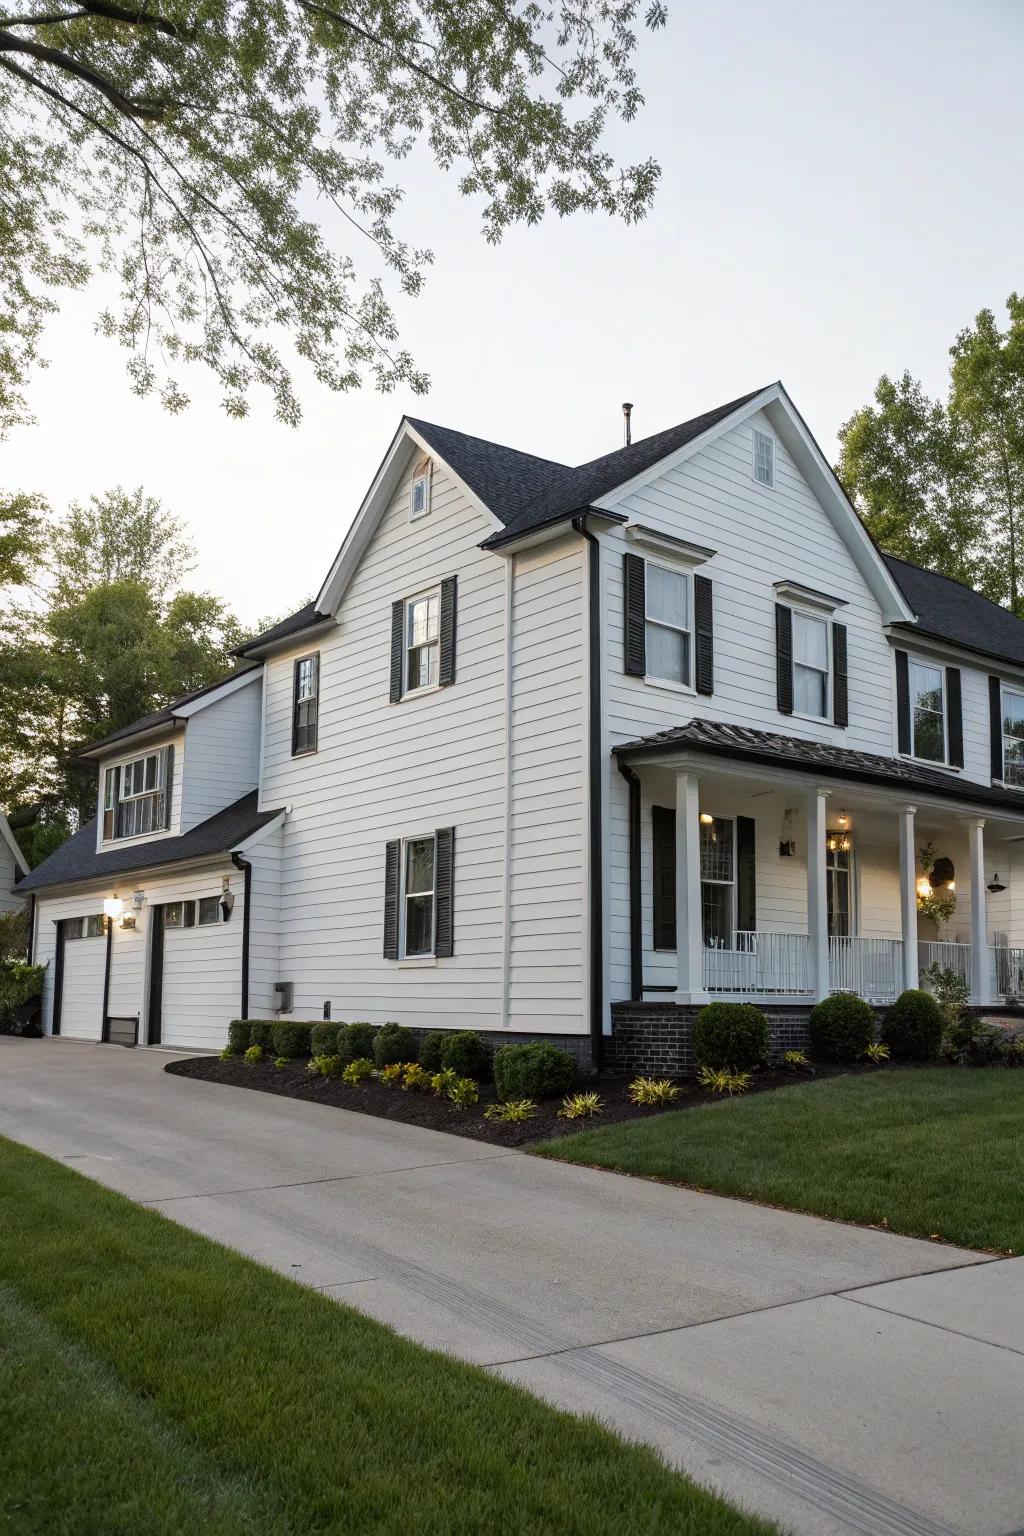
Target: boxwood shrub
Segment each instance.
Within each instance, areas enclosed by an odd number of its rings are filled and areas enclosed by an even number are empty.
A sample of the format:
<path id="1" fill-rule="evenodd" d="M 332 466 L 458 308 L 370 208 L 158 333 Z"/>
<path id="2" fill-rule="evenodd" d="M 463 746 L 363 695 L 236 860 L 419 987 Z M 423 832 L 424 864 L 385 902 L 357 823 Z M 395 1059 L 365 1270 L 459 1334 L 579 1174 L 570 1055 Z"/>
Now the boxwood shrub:
<path id="1" fill-rule="evenodd" d="M 388 1022 L 383 1025 L 374 1037 L 372 1048 L 373 1058 L 378 1068 L 397 1062 L 411 1062 L 418 1059 L 418 1043 L 412 1031 L 396 1022 Z"/>
<path id="2" fill-rule="evenodd" d="M 250 1043 L 250 1029 L 251 1021 L 242 1019 L 235 1019 L 230 1021 L 228 1028 L 228 1050 L 237 1055 L 243 1055 Z"/>
<path id="3" fill-rule="evenodd" d="M 465 1030 L 446 1034 L 441 1050 L 441 1065 L 443 1069 L 453 1069 L 461 1077 L 474 1079 L 478 1081 L 489 1079 L 492 1069 L 493 1053 L 477 1032 L 472 1030 Z"/>
<path id="4" fill-rule="evenodd" d="M 447 1036 L 447 1032 L 443 1030 L 434 1030 L 426 1032 L 420 1043 L 419 1061 L 422 1066 L 433 1073 L 439 1072 L 442 1068 L 442 1052 Z"/>
<path id="5" fill-rule="evenodd" d="M 338 1044 L 339 1023 L 325 1020 L 314 1025 L 311 1032 L 311 1057 L 326 1056 L 333 1056 L 337 1054 Z"/>
<path id="6" fill-rule="evenodd" d="M 273 1035 L 275 1027 L 275 1022 L 271 1020 L 249 1020 L 249 1045 L 258 1045 L 268 1054 L 274 1054 L 274 1042 Z"/>
<path id="7" fill-rule="evenodd" d="M 749 1071 L 763 1064 L 769 1055 L 769 1029 L 767 1019 L 761 1010 L 750 1004 L 718 1002 L 704 1007 L 698 1013 L 693 1028 L 693 1050 L 698 1067 L 705 1066 L 717 1069 L 729 1068 L 735 1072 Z"/>
<path id="8" fill-rule="evenodd" d="M 377 1031 L 376 1027 L 366 1022 L 357 1021 L 351 1023 L 339 1025 L 337 1036 L 337 1053 L 342 1056 L 346 1064 L 356 1060 L 373 1058 L 373 1044 Z"/>
<path id="9" fill-rule="evenodd" d="M 278 1020 L 273 1026 L 272 1034 L 273 1048 L 277 1056 L 292 1059 L 310 1055 L 313 1024 L 308 1022 Z"/>
<path id="10" fill-rule="evenodd" d="M 570 1087 L 576 1075 L 576 1063 L 569 1054 L 548 1042 L 539 1041 L 503 1047 L 496 1053 L 493 1063 L 494 1076 L 499 1098 L 504 1101 L 550 1097 L 564 1094 Z"/>
<path id="11" fill-rule="evenodd" d="M 875 1035 L 875 1014 L 869 1003 L 857 996 L 839 993 L 821 1001 L 811 1011 L 808 1024 L 812 1054 L 825 1060 L 837 1062 L 853 1062 L 862 1056 Z"/>
<path id="12" fill-rule="evenodd" d="M 930 993 L 914 989 L 908 989 L 902 993 L 884 1015 L 881 1028 L 881 1040 L 888 1046 L 893 1059 L 901 1061 L 927 1061 L 937 1056 L 941 1045 L 943 1030 L 943 1016 L 940 1006 Z"/>

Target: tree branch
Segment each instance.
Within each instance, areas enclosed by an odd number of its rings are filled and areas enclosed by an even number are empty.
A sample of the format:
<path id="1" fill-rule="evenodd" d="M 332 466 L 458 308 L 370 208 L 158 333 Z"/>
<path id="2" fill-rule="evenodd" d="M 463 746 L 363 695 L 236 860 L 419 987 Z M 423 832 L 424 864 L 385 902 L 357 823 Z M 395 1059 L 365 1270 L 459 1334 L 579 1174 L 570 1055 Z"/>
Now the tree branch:
<path id="1" fill-rule="evenodd" d="M 179 35 L 177 27 L 170 21 L 158 15 L 154 15 L 142 10 L 130 9 L 111 3 L 107 0 L 80 0 L 83 10 L 90 14 L 129 25 L 134 25 L 150 27 L 176 39 Z"/>
<path id="2" fill-rule="evenodd" d="M 74 76 L 94 88 L 125 116 L 154 121 L 162 121 L 166 110 L 164 105 L 149 105 L 132 101 L 107 79 L 82 64 L 63 51 L 19 37 L 12 33 L 0 31 L 0 53 L 10 52 L 25 54 Z"/>

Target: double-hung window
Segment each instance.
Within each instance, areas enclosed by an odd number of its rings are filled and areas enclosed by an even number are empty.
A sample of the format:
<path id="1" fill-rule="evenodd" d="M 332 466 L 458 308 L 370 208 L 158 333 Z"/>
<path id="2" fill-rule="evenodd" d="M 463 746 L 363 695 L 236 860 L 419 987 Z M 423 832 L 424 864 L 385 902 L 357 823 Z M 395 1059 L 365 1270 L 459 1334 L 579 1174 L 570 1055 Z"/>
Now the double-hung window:
<path id="1" fill-rule="evenodd" d="M 164 748 L 129 760 L 106 770 L 104 785 L 104 838 L 122 838 L 140 835 L 164 829 L 166 823 L 165 802 L 168 750 Z"/>
<path id="2" fill-rule="evenodd" d="M 946 762 L 946 753 L 944 711 L 944 681 L 942 668 L 911 659 L 908 666 L 912 735 L 912 756 L 929 761 Z"/>
<path id="3" fill-rule="evenodd" d="M 292 744 L 292 756 L 316 751 L 318 743 L 319 657 L 319 652 L 296 660 L 294 668 Z"/>
<path id="4" fill-rule="evenodd" d="M 756 482 L 770 488 L 775 485 L 774 439 L 771 435 L 755 428 L 753 435 L 753 477 Z"/>
<path id="5" fill-rule="evenodd" d="M 1003 778 L 1005 783 L 1024 788 L 1024 693 L 1004 687 L 1002 694 Z"/>
<path id="6" fill-rule="evenodd" d="M 416 520 L 428 514 L 430 510 L 431 480 L 431 463 L 429 459 L 423 459 L 416 467 L 412 483 L 410 505 L 410 520 Z"/>
<path id="7" fill-rule="evenodd" d="M 692 679 L 691 577 L 648 560 L 646 567 L 646 606 L 645 621 L 646 675 L 690 687 Z"/>
<path id="8" fill-rule="evenodd" d="M 440 623 L 440 588 L 406 601 L 405 613 L 405 659 L 406 665 L 405 692 L 412 692 L 418 689 L 435 686 L 438 682 Z"/>
<path id="9" fill-rule="evenodd" d="M 828 719 L 829 681 L 829 648 L 828 625 L 825 620 L 795 611 L 792 618 L 793 660 L 793 707 L 795 713 L 818 719 Z"/>
<path id="10" fill-rule="evenodd" d="M 850 937 L 853 933 L 853 874 L 852 867 L 853 855 L 850 837 L 846 834 L 828 833 L 826 840 L 826 872 L 828 933 L 830 937 Z"/>
<path id="11" fill-rule="evenodd" d="M 409 839 L 404 845 L 403 910 L 404 955 L 408 957 L 429 956 L 434 950 L 435 870 L 435 837 Z"/>
<path id="12" fill-rule="evenodd" d="M 733 942 L 735 899 L 735 823 L 733 819 L 705 814 L 701 815 L 699 829 L 702 919 L 703 942 L 706 947 L 731 948 Z"/>

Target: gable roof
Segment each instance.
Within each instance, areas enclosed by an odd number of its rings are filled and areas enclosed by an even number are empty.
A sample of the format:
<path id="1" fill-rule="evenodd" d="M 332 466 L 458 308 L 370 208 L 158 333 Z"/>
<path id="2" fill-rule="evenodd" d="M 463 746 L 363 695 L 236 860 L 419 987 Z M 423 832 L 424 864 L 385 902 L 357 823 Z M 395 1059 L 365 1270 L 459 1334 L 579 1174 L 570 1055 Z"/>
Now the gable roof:
<path id="1" fill-rule="evenodd" d="M 224 677 L 171 701 L 165 706 L 83 747 L 76 756 L 85 759 L 90 758 L 103 749 L 120 741 L 155 730 L 164 725 L 174 724 L 180 712 L 197 701 L 205 699 L 227 684 L 235 683 L 240 678 L 257 672 L 259 665 L 253 663 L 246 665 L 241 665 Z"/>
<path id="2" fill-rule="evenodd" d="M 277 623 L 258 635 L 251 638 L 233 652 L 235 656 L 246 657 L 266 646 L 289 639 L 293 635 L 331 621 L 331 615 L 318 612 L 315 600 L 308 603 L 295 613 Z"/>
<path id="3" fill-rule="evenodd" d="M 490 509 L 507 528 L 531 502 L 541 500 L 556 487 L 565 485 L 578 473 L 568 466 L 455 430 L 414 418 L 404 418 Z"/>
<path id="4" fill-rule="evenodd" d="M 229 807 L 180 835 L 103 851 L 96 850 L 96 818 L 92 819 L 16 885 L 15 894 L 52 886 L 103 880 L 131 871 L 150 868 L 225 852 L 236 847 L 283 813 L 281 809 L 258 811 L 257 792 L 252 791 Z"/>
<path id="5" fill-rule="evenodd" d="M 6 816 L 0 810 L 0 842 L 5 843 L 9 849 L 14 859 L 16 875 L 19 870 L 23 876 L 28 873 L 29 866 L 13 834 Z"/>
<path id="6" fill-rule="evenodd" d="M 883 555 L 884 561 L 905 594 L 919 621 L 907 627 L 907 634 L 918 632 L 949 641 L 969 650 L 1024 666 L 1024 622 L 1005 609 L 955 579 L 913 565 L 895 557 Z"/>

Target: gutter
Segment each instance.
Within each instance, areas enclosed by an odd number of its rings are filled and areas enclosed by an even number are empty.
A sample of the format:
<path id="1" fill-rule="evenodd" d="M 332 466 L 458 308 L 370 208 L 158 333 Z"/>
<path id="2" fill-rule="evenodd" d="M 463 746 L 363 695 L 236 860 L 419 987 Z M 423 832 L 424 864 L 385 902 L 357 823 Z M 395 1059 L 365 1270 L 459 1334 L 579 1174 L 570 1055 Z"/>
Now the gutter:
<path id="1" fill-rule="evenodd" d="M 600 543 L 586 525 L 588 513 L 572 518 L 572 527 L 587 541 L 589 590 L 588 608 L 589 632 L 588 727 L 589 797 L 590 953 L 590 1032 L 593 1062 L 596 1069 L 600 1068 L 603 1055 L 603 949 L 602 734 L 602 716 Z"/>
<path id="2" fill-rule="evenodd" d="M 232 852 L 230 856 L 234 866 L 243 872 L 244 883 L 243 894 L 243 926 L 242 937 L 240 1018 L 247 1019 L 249 1006 L 250 935 L 251 929 L 250 917 L 251 907 L 252 864 L 236 852 Z"/>

